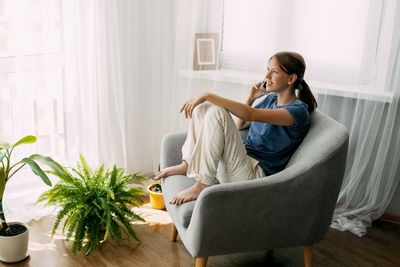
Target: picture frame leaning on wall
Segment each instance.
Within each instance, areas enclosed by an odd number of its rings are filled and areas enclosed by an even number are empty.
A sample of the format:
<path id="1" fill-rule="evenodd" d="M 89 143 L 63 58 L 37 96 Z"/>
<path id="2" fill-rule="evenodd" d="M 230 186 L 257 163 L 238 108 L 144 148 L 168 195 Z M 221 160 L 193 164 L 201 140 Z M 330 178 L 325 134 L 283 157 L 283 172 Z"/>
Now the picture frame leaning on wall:
<path id="1" fill-rule="evenodd" d="M 219 33 L 195 33 L 194 47 L 193 70 L 215 70 L 219 69 Z"/>

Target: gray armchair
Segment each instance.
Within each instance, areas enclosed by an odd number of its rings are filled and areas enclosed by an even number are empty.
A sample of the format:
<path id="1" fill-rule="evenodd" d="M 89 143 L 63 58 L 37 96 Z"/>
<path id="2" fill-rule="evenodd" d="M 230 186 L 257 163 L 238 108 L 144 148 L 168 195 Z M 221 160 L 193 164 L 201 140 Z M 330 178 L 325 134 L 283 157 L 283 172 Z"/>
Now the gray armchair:
<path id="1" fill-rule="evenodd" d="M 319 111 L 315 110 L 311 115 L 311 124 L 310 129 L 305 138 L 292 157 L 284 170 L 276 174 L 258 179 L 240 182 L 214 185 L 203 190 L 196 201 L 189 202 L 176 206 L 168 203 L 174 195 L 194 184 L 194 180 L 182 175 L 177 175 L 162 180 L 164 198 L 167 210 L 173 221 L 171 241 L 175 241 L 178 233 L 187 250 L 196 260 L 196 266 L 205 266 L 209 256 L 260 250 L 271 250 L 277 248 L 303 246 L 305 265 L 312 266 L 312 245 L 322 240 L 330 225 L 344 173 L 348 146 L 348 131 L 344 126 Z M 164 137 L 161 150 L 161 168 L 179 164 L 181 160 L 181 149 L 186 137 L 186 133 L 175 133 Z"/>

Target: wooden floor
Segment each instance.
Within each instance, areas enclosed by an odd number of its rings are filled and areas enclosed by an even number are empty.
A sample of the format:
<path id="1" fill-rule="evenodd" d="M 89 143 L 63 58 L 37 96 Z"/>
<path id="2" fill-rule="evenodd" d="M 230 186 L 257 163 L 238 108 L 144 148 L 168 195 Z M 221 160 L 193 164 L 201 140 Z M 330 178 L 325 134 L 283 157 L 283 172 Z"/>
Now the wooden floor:
<path id="1" fill-rule="evenodd" d="M 121 245 L 112 241 L 105 242 L 93 255 L 87 256 L 78 255 L 74 256 L 71 252 L 71 242 L 65 242 L 62 235 L 55 235 L 52 241 L 50 237 L 50 233 L 55 217 L 47 217 L 38 222 L 31 222 L 29 251 L 30 255 L 27 259 L 15 264 L 5 264 L 0 262 L 0 266 L 33 266 L 37 267 L 68 266 L 150 266 L 154 267 L 163 266 L 194 266 L 194 260 L 188 253 L 179 238 L 176 243 L 170 242 L 170 225 L 165 224 L 141 225 L 135 225 L 136 233 L 142 241 L 140 245 L 134 240 Z M 377 221 L 369 230 L 368 234 L 360 238 L 348 232 L 342 232 L 330 229 L 323 241 L 314 247 L 314 266 L 400 266 L 400 225 Z M 210 257 L 207 266 L 303 266 L 302 248 L 287 248 L 275 250 L 272 258 L 268 257 L 265 252 L 243 253 L 230 255 Z"/>

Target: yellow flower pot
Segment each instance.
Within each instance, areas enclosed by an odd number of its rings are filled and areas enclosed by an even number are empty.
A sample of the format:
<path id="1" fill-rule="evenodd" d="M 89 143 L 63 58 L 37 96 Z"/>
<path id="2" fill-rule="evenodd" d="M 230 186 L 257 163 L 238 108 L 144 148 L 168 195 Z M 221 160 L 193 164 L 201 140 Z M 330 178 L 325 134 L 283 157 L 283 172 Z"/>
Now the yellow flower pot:
<path id="1" fill-rule="evenodd" d="M 147 190 L 149 194 L 150 198 L 150 203 L 152 208 L 155 209 L 165 209 L 165 205 L 162 193 L 150 191 L 153 186 L 154 188 L 156 184 L 152 184 L 148 186 Z"/>

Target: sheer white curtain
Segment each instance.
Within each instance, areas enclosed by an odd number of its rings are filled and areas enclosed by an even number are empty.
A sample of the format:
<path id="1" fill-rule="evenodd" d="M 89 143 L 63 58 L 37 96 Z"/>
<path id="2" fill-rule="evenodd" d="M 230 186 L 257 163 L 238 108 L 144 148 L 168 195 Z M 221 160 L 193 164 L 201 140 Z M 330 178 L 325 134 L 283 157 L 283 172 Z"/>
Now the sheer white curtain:
<path id="1" fill-rule="evenodd" d="M 173 45 L 174 39 L 174 1 L 165 1 L 92 0 L 88 1 L 64 1 L 65 20 L 66 80 L 65 102 L 66 140 L 69 164 L 75 164 L 78 154 L 82 153 L 94 166 L 103 162 L 127 168 L 130 172 L 142 170 L 144 174 L 154 172 L 159 166 L 159 145 L 163 134 L 171 130 L 172 125 L 171 118 L 176 116 L 177 110 L 175 103 L 176 96 L 172 85 L 172 77 L 174 70 Z"/>
<path id="2" fill-rule="evenodd" d="M 34 129 L 31 98 L 36 94 L 32 88 L 40 88 L 40 103 L 36 104 L 38 111 L 38 123 L 44 127 L 56 125 L 49 130 L 53 139 L 46 143 L 38 142 L 41 148 L 35 151 L 55 158 L 68 166 L 75 166 L 79 154 L 83 154 L 94 168 L 103 162 L 107 165 L 115 164 L 132 172 L 140 171 L 144 174 L 153 173 L 159 166 L 159 149 L 162 136 L 177 127 L 178 101 L 173 87 L 175 22 L 175 1 L 90 0 L 86 1 L 71 0 L 65 1 L 24 1 L 37 8 L 37 3 L 58 3 L 58 13 L 43 7 L 41 15 L 48 20 L 56 14 L 60 15 L 56 24 L 61 27 L 59 36 L 62 58 L 58 74 L 54 70 L 54 60 L 50 61 L 52 69 L 39 84 L 35 82 L 38 76 L 35 72 L 30 79 L 23 76 L 22 70 L 17 78 L 12 78 L 19 85 L 10 89 L 10 77 L 4 75 L 1 91 L 1 126 L 2 139 L 15 139 L 29 133 L 28 129 Z M 40 193 L 48 188 L 39 182 L 34 186 L 23 181 L 18 185 L 13 187 L 13 180 L 8 186 L 5 198 L 5 212 L 7 219 L 27 222 L 32 219 L 38 219 L 52 212 L 33 205 Z M 40 35 L 39 39 L 43 45 L 49 43 L 54 33 Z M 26 17 L 17 9 L 25 6 L 20 3 L 15 3 L 20 21 Z M 52 148 L 59 135 L 63 146 L 65 136 L 65 146 Z M 27 27 L 35 27 L 36 20 L 27 22 Z M 33 175 L 28 173 L 23 179 L 34 179 Z M 53 95 L 57 95 L 57 103 L 53 105 Z M 16 43 L 21 45 L 27 41 L 20 40 Z M 42 27 L 46 28 L 50 23 L 42 23 Z M 53 80 L 60 81 L 56 88 Z M 62 112 L 53 112 L 59 108 Z M 39 13 L 36 8 L 32 13 Z M 2 8 L 0 0 L 0 13 Z"/>
<path id="3" fill-rule="evenodd" d="M 63 58 L 60 1 L 54 0 L 1 0 L 0 5 L 0 135 L 0 140 L 12 143 L 27 135 L 35 135 L 39 140 L 34 144 L 17 147 L 12 155 L 12 159 L 14 163 L 34 153 L 49 155 L 57 160 L 64 160 L 64 146 L 62 94 L 63 88 Z M 32 206 L 42 191 L 49 189 L 27 166 L 14 176 L 7 184 L 4 196 L 4 205 L 6 220 L 11 221 L 17 220 L 26 222 L 32 219 L 37 219 L 51 211 L 40 206 Z"/>
<path id="4" fill-rule="evenodd" d="M 393 92 L 392 102 L 386 103 L 375 101 L 367 101 L 360 99 L 343 101 L 335 104 L 335 100 L 328 100 L 328 97 L 320 97 L 321 109 L 346 124 L 350 131 L 350 147 L 345 177 L 338 201 L 338 206 L 335 212 L 332 227 L 342 230 L 349 230 L 359 236 L 365 234 L 372 221 L 380 217 L 385 211 L 393 197 L 400 180 L 400 155 L 398 151 L 400 144 L 400 62 L 400 20 L 398 14 L 400 14 L 400 5 L 396 4 L 396 18 L 393 29 L 393 38 L 390 51 L 390 58 L 385 86 L 385 90 Z"/>

